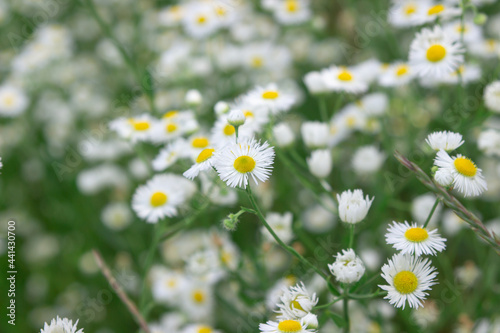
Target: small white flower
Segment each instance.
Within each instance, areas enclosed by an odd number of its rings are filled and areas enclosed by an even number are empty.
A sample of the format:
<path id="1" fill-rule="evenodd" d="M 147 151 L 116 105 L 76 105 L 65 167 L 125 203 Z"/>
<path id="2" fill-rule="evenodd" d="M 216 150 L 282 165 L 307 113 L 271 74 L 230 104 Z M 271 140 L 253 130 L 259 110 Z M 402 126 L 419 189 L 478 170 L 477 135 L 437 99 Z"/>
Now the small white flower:
<path id="1" fill-rule="evenodd" d="M 177 215 L 177 209 L 179 205 L 183 203 L 194 194 L 195 188 L 193 183 L 177 175 L 171 174 L 162 174 L 154 177 L 145 184 L 137 188 L 132 199 L 132 207 L 136 213 L 140 218 L 144 219 L 149 223 L 156 223 L 161 219 L 165 217 L 171 217 Z"/>
<path id="2" fill-rule="evenodd" d="M 285 123 L 279 123 L 273 127 L 273 137 L 276 142 L 277 147 L 287 147 L 291 145 L 294 141 L 295 139 L 295 135 L 289 125 Z"/>
<path id="3" fill-rule="evenodd" d="M 101 212 L 101 219 L 104 224 L 109 228 L 113 230 L 121 230 L 127 227 L 132 221 L 132 213 L 129 207 L 129 205 L 122 202 L 117 202 L 108 204 Z"/>
<path id="4" fill-rule="evenodd" d="M 394 222 L 388 229 L 388 233 L 385 234 L 387 244 L 392 244 L 395 249 L 399 250 L 403 254 L 409 254 L 419 256 L 424 254 L 431 255 L 435 255 L 439 252 L 442 252 L 446 247 L 445 243 L 446 239 L 442 238 L 437 232 L 437 229 L 429 230 L 426 228 L 420 227 L 415 223 L 410 224 L 406 221 L 403 223 Z"/>
<path id="5" fill-rule="evenodd" d="M 270 176 L 274 160 L 274 150 L 266 141 L 262 144 L 254 139 L 248 140 L 245 139 L 235 144 L 230 145 L 216 152 L 213 163 L 221 179 L 226 182 L 228 186 L 246 188 L 250 177 L 256 184 L 260 181 L 265 182 Z"/>
<path id="6" fill-rule="evenodd" d="M 73 325 L 72 321 L 67 318 L 65 318 L 61 319 L 58 315 L 56 318 L 52 319 L 52 320 L 49 325 L 45 322 L 43 329 L 41 329 L 40 333 L 84 333 L 83 328 L 78 330 L 77 329 L 78 320 L 76 321 L 74 325 Z"/>
<path id="7" fill-rule="evenodd" d="M 354 224 L 359 222 L 363 220 L 366 216 L 370 208 L 374 198 L 370 199 L 368 195 L 363 199 L 363 191 L 359 189 L 355 189 L 354 191 L 348 190 L 343 192 L 339 195 L 337 195 L 337 199 L 339 203 L 338 210 L 340 219 L 344 222 Z"/>
<path id="8" fill-rule="evenodd" d="M 157 120 L 153 118 L 148 114 L 143 114 L 136 117 L 126 118 L 119 118 L 112 121 L 109 124 L 110 129 L 115 131 L 119 136 L 126 139 L 130 139 L 134 143 L 140 141 L 147 141 L 151 140 L 151 136 L 153 132 L 154 126 L 156 124 Z"/>
<path id="9" fill-rule="evenodd" d="M 316 121 L 310 122 L 304 122 L 301 127 L 301 132 L 303 140 L 305 144 L 308 148 L 319 148 L 324 147 L 327 145 L 329 137 L 329 128 L 328 124 Z"/>
<path id="10" fill-rule="evenodd" d="M 464 50 L 461 43 L 445 33 L 440 26 L 435 26 L 432 30 L 427 28 L 422 29 L 422 31 L 417 34 L 410 47 L 409 60 L 410 65 L 420 77 L 442 78 L 446 75 L 458 69 L 460 65 L 464 62 Z"/>
<path id="11" fill-rule="evenodd" d="M 365 272 L 365 267 L 362 261 L 359 256 L 357 256 L 353 249 L 349 249 L 345 250 L 342 250 L 342 253 L 337 253 L 335 262 L 328 265 L 330 271 L 336 278 L 339 282 L 344 283 L 353 283 L 359 281 Z"/>
<path id="12" fill-rule="evenodd" d="M 311 313 L 308 313 L 307 315 L 302 318 L 302 319 L 305 324 L 307 328 L 312 329 L 317 329 L 319 325 L 318 319 L 316 315 Z"/>
<path id="13" fill-rule="evenodd" d="M 183 329 L 182 332 L 183 333 L 221 333 L 221 331 L 219 330 L 213 329 L 212 326 L 201 324 L 192 324 Z"/>
<path id="14" fill-rule="evenodd" d="M 448 131 L 441 131 L 439 132 L 434 132 L 428 135 L 426 139 L 427 143 L 433 150 L 438 151 L 442 149 L 448 152 L 452 151 L 456 149 L 461 146 L 464 142 L 461 134 Z"/>
<path id="15" fill-rule="evenodd" d="M 294 25 L 302 23 L 310 19 L 311 13 L 309 6 L 310 5 L 309 0 L 286 0 L 277 2 L 273 7 L 275 17 L 278 22 L 284 25 Z"/>
<path id="16" fill-rule="evenodd" d="M 477 141 L 479 149 L 484 152 L 488 156 L 500 156 L 500 131 L 493 129 L 488 129 L 480 133 Z"/>
<path id="17" fill-rule="evenodd" d="M 19 115 L 25 111 L 29 103 L 29 99 L 21 89 L 17 87 L 12 85 L 5 84 L 0 87 L 0 116 L 7 117 L 14 117 Z"/>
<path id="18" fill-rule="evenodd" d="M 278 304 L 279 308 L 278 313 L 278 319 L 295 319 L 299 320 L 309 314 L 309 313 L 318 302 L 318 299 L 315 294 L 309 294 L 302 281 L 294 286 L 286 289 L 280 299 L 282 303 Z"/>
<path id="19" fill-rule="evenodd" d="M 220 101 L 215 104 L 214 109 L 215 113 L 220 116 L 221 115 L 226 113 L 230 111 L 230 107 L 228 103 L 224 101 Z"/>
<path id="20" fill-rule="evenodd" d="M 327 177 L 330 173 L 332 169 L 332 158 L 331 153 L 329 149 L 323 149 L 321 150 L 316 150 L 312 152 L 310 157 L 307 160 L 307 164 L 310 172 L 316 177 L 322 179 Z"/>
<path id="21" fill-rule="evenodd" d="M 235 127 L 238 127 L 244 124 L 246 119 L 246 118 L 242 110 L 235 109 L 230 112 L 228 117 L 227 120 L 229 124 Z"/>
<path id="22" fill-rule="evenodd" d="M 198 90 L 193 89 L 186 92 L 185 99 L 186 103 L 190 105 L 197 106 L 201 104 L 203 100 L 203 98 L 201 94 Z"/>
<path id="23" fill-rule="evenodd" d="M 396 307 L 404 309 L 407 302 L 411 308 L 417 308 L 424 305 L 422 302 L 428 294 L 426 291 L 431 289 L 432 285 L 436 284 L 435 280 L 437 273 L 429 260 L 409 255 L 396 254 L 382 268 L 382 277 L 386 280 L 389 285 L 379 285 L 380 288 L 387 291 L 388 295 L 383 298 L 390 300 L 388 302 Z"/>
<path id="24" fill-rule="evenodd" d="M 248 103 L 257 107 L 264 107 L 272 114 L 276 114 L 287 111 L 295 104 L 296 98 L 292 95 L 284 91 L 278 87 L 275 83 L 271 83 L 266 86 L 262 87 L 256 87 L 246 95 L 242 98 L 244 103 Z"/>
<path id="25" fill-rule="evenodd" d="M 266 216 L 266 220 L 277 235 L 284 243 L 289 243 L 294 237 L 292 229 L 293 216 L 291 212 L 287 212 L 283 214 L 273 212 L 269 212 Z M 264 226 L 261 229 L 263 234 L 268 241 L 273 242 L 275 241 L 274 238 Z"/>
<path id="26" fill-rule="evenodd" d="M 482 170 L 477 167 L 473 161 L 466 157 L 459 154 L 453 158 L 448 155 L 444 150 L 440 150 L 437 154 L 434 164 L 440 168 L 440 169 L 447 170 L 453 175 L 453 186 L 466 197 L 469 196 L 478 196 L 487 190 L 487 184 L 482 174 Z"/>
<path id="27" fill-rule="evenodd" d="M 386 154 L 385 154 L 376 147 L 371 145 L 369 146 L 364 146 L 357 149 L 352 159 L 352 166 L 354 170 L 357 174 L 362 175 L 372 174 L 376 172 L 380 169 L 386 158 Z"/>
<path id="28" fill-rule="evenodd" d="M 352 93 L 361 93 L 365 92 L 368 88 L 368 83 L 364 79 L 360 71 L 354 68 L 331 66 L 330 68 L 321 70 L 321 74 L 326 87 L 331 91 L 343 92 Z"/>
<path id="29" fill-rule="evenodd" d="M 500 113 L 500 81 L 495 81 L 487 85 L 484 91 L 484 97 L 485 105 L 486 105 L 488 109 L 497 113 Z"/>
<path id="30" fill-rule="evenodd" d="M 295 320 L 285 319 L 287 320 L 282 320 L 278 322 L 272 321 L 268 321 L 266 324 L 262 323 L 259 326 L 260 333 L 314 333 L 318 332 L 314 329 L 308 329 L 304 321 L 302 320 Z"/>

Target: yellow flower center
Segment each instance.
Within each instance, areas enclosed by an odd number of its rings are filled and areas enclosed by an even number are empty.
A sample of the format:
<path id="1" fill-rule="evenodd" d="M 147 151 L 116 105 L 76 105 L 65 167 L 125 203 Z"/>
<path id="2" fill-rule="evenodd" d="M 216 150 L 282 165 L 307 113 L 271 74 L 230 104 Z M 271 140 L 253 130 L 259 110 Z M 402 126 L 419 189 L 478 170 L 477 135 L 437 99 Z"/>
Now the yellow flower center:
<path id="1" fill-rule="evenodd" d="M 438 44 L 434 44 L 428 48 L 426 55 L 427 59 L 431 62 L 438 62 L 442 60 L 446 55 L 446 50 L 443 46 Z"/>
<path id="2" fill-rule="evenodd" d="M 215 149 L 209 148 L 205 149 L 197 156 L 196 163 L 201 163 L 207 160 L 212 156 Z"/>
<path id="3" fill-rule="evenodd" d="M 404 7 L 404 11 L 405 15 L 409 16 L 415 13 L 417 9 L 417 7 L 416 6 L 412 4 L 409 4 Z"/>
<path id="4" fill-rule="evenodd" d="M 426 229 L 418 227 L 412 227 L 414 228 L 409 228 L 405 233 L 405 238 L 412 242 L 420 242 L 428 238 L 428 233 Z"/>
<path id="5" fill-rule="evenodd" d="M 344 70 L 338 75 L 338 79 L 342 81 L 351 81 L 353 78 L 352 74 L 346 70 Z"/>
<path id="6" fill-rule="evenodd" d="M 174 288 L 177 284 L 177 281 L 174 279 L 171 279 L 167 280 L 165 284 L 166 284 L 166 286 L 170 288 Z"/>
<path id="7" fill-rule="evenodd" d="M 267 99 L 275 99 L 279 97 L 279 93 L 276 91 L 266 91 L 262 94 L 262 98 Z"/>
<path id="8" fill-rule="evenodd" d="M 495 50 L 496 42 L 496 41 L 492 39 L 489 39 L 486 41 L 487 45 L 487 46 L 490 51 L 494 51 Z"/>
<path id="9" fill-rule="evenodd" d="M 155 192 L 151 197 L 150 202 L 153 207 L 158 207 L 163 205 L 167 202 L 168 198 L 166 194 L 162 192 Z"/>
<path id="10" fill-rule="evenodd" d="M 167 111 L 163 116 L 163 118 L 170 118 L 174 117 L 178 115 L 179 111 L 175 110 L 169 110 L 171 111 Z"/>
<path id="11" fill-rule="evenodd" d="M 209 142 L 207 138 L 201 137 L 197 137 L 199 138 L 194 138 L 192 141 L 192 146 L 195 148 L 204 148 L 208 146 L 209 144 Z"/>
<path id="12" fill-rule="evenodd" d="M 300 332 L 302 329 L 301 323 L 295 320 L 283 320 L 285 321 L 281 321 L 278 325 L 278 330 L 283 333 L 289 333 Z"/>
<path id="13" fill-rule="evenodd" d="M 262 67 L 264 62 L 262 58 L 259 56 L 254 56 L 253 58 L 252 56 L 251 63 L 252 67 L 257 68 L 258 68 Z"/>
<path id="14" fill-rule="evenodd" d="M 253 112 L 248 110 L 244 110 L 243 113 L 246 119 L 247 118 L 253 118 L 254 116 Z"/>
<path id="15" fill-rule="evenodd" d="M 346 118 L 346 123 L 349 128 L 353 128 L 356 124 L 356 118 L 352 116 L 350 116 Z"/>
<path id="16" fill-rule="evenodd" d="M 200 15 L 199 17 L 198 15 L 197 22 L 197 23 L 201 25 L 205 24 L 207 20 L 206 16 L 202 15 Z"/>
<path id="17" fill-rule="evenodd" d="M 4 104 L 7 106 L 11 106 L 13 105 L 15 100 L 13 96 L 9 95 L 4 98 Z"/>
<path id="18" fill-rule="evenodd" d="M 290 304 L 290 308 L 291 310 L 296 309 L 300 310 L 305 312 L 305 311 L 297 300 L 297 296 Z"/>
<path id="19" fill-rule="evenodd" d="M 397 291 L 401 293 L 402 294 L 407 294 L 411 293 L 416 290 L 416 289 L 418 285 L 418 280 L 416 276 L 413 272 L 407 271 L 402 271 L 398 273 L 397 273 L 395 277 L 394 278 L 394 285 Z"/>
<path id="20" fill-rule="evenodd" d="M 432 7 L 428 10 L 428 15 L 435 15 L 440 13 L 445 10 L 445 6 L 441 4 L 439 4 Z"/>
<path id="21" fill-rule="evenodd" d="M 292 13 L 298 11 L 299 7 L 299 5 L 298 1 L 294 0 L 287 0 L 285 5 L 287 10 L 287 11 Z"/>
<path id="22" fill-rule="evenodd" d="M 410 68 L 406 65 L 401 65 L 396 68 L 396 75 L 398 76 L 402 76 L 408 73 L 409 69 Z"/>
<path id="23" fill-rule="evenodd" d="M 166 131 L 169 133 L 175 132 L 177 130 L 178 126 L 175 124 L 171 123 L 166 126 Z"/>
<path id="24" fill-rule="evenodd" d="M 238 171 L 238 172 L 243 173 L 251 172 L 255 167 L 256 163 L 254 159 L 253 158 L 249 156 L 244 155 L 239 157 L 235 160 L 233 167 Z"/>
<path id="25" fill-rule="evenodd" d="M 461 32 L 466 33 L 468 31 L 468 27 L 465 25 L 461 26 L 463 25 L 457 25 L 456 30 L 459 33 L 463 33 Z"/>
<path id="26" fill-rule="evenodd" d="M 199 290 L 198 290 L 194 292 L 193 291 L 192 297 L 193 295 L 193 300 L 197 303 L 203 303 L 205 299 L 205 296 L 203 292 Z"/>
<path id="27" fill-rule="evenodd" d="M 135 122 L 137 121 L 132 121 L 133 126 L 136 131 L 145 131 L 149 129 L 150 127 L 150 126 L 149 122 L 145 121 L 141 121 Z"/>
<path id="28" fill-rule="evenodd" d="M 235 133 L 235 129 L 234 126 L 228 124 L 224 127 L 223 131 L 226 136 L 230 136 L 234 134 Z"/>
<path id="29" fill-rule="evenodd" d="M 477 171 L 477 167 L 476 166 L 469 158 L 465 157 L 459 157 L 454 160 L 454 165 L 457 171 L 461 174 L 468 177 L 472 177 L 476 175 Z"/>
<path id="30" fill-rule="evenodd" d="M 199 328 L 198 333 L 211 333 L 212 331 L 212 329 L 208 327 L 204 326 L 206 327 L 203 327 Z"/>
<path id="31" fill-rule="evenodd" d="M 227 12 L 227 11 L 224 7 L 220 6 L 218 6 L 215 11 L 216 13 L 216 15 L 221 16 L 225 16 Z"/>

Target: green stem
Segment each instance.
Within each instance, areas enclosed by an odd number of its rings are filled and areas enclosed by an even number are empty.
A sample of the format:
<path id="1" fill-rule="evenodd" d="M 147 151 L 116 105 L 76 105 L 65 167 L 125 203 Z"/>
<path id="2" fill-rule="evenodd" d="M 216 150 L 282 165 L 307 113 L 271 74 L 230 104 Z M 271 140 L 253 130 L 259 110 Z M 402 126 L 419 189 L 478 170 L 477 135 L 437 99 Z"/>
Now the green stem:
<path id="1" fill-rule="evenodd" d="M 337 296 L 340 294 L 337 289 L 333 286 L 324 272 L 323 272 L 313 264 L 301 255 L 293 248 L 284 243 L 274 231 L 268 223 L 259 208 L 252 193 L 250 186 L 249 185 L 246 187 L 246 191 L 251 204 L 255 211 L 254 212 L 264 226 L 269 232 L 280 246 L 285 250 L 297 258 L 301 262 L 312 269 L 326 281 L 329 285 L 331 290 L 333 290 Z"/>
<path id="2" fill-rule="evenodd" d="M 340 297 L 326 304 L 321 305 L 319 306 L 315 306 L 314 309 L 315 310 L 325 309 L 330 307 L 332 305 L 344 299 L 344 296 L 340 296 Z"/>
<path id="3" fill-rule="evenodd" d="M 319 100 L 319 106 L 320 111 L 321 119 L 323 122 L 328 122 L 328 116 L 326 100 L 325 96 L 318 96 Z"/>
<path id="4" fill-rule="evenodd" d="M 343 301 L 343 307 L 345 323 L 344 332 L 346 333 L 350 333 L 350 325 L 349 312 L 348 305 L 349 297 L 348 290 L 347 286 L 344 286 L 344 289 L 343 294 L 344 292 Z"/>
<path id="5" fill-rule="evenodd" d="M 426 228 L 432 217 L 439 203 L 439 198 L 436 198 L 436 200 L 426 220 L 424 224 L 423 228 Z"/>
<path id="6" fill-rule="evenodd" d="M 353 248 L 354 240 L 354 230 L 355 226 L 356 225 L 352 224 L 351 223 L 350 228 L 349 244 L 348 248 L 351 249 Z"/>

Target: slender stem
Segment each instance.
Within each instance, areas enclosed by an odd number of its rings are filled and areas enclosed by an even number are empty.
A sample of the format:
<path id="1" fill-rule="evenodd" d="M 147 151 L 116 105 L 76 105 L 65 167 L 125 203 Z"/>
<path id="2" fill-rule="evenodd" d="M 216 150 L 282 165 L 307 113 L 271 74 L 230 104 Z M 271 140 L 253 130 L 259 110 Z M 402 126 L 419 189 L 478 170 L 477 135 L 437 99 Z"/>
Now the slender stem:
<path id="1" fill-rule="evenodd" d="M 112 274 L 111 271 L 102 258 L 100 254 L 97 250 L 93 249 L 92 251 L 97 263 L 103 274 L 108 281 L 110 285 L 122 301 L 125 304 L 129 311 L 145 333 L 150 333 L 150 331 L 146 321 L 139 311 L 136 305 L 132 302 L 123 289 Z"/>
<path id="2" fill-rule="evenodd" d="M 349 299 L 348 286 L 343 285 L 345 286 L 344 287 L 343 294 L 344 292 L 343 301 L 343 307 L 345 323 L 344 332 L 346 333 L 350 333 L 350 323 L 349 314 L 348 303 Z"/>
<path id="3" fill-rule="evenodd" d="M 321 119 L 323 122 L 327 122 L 328 120 L 328 118 L 327 105 L 325 96 L 318 96 L 319 102 Z"/>
<path id="4" fill-rule="evenodd" d="M 423 228 L 426 228 L 432 217 L 438 205 L 440 200 L 439 197 L 437 197 L 435 202 L 425 222 Z"/>
<path id="5" fill-rule="evenodd" d="M 147 294 L 148 296 L 147 289 L 147 275 L 152 264 L 154 260 L 157 248 L 161 238 L 163 226 L 161 224 L 161 220 L 153 227 L 153 232 L 152 241 L 146 257 L 144 266 L 143 271 L 143 276 L 139 306 L 141 312 L 145 317 L 147 316 L 146 312 Z"/>
<path id="6" fill-rule="evenodd" d="M 344 296 L 340 296 L 340 297 L 326 304 L 321 305 L 319 306 L 315 306 L 314 309 L 315 310 L 325 309 L 330 307 L 332 305 L 344 299 Z"/>
<path id="7" fill-rule="evenodd" d="M 330 288 L 338 296 L 340 294 L 337 289 L 333 286 L 324 272 L 323 272 L 313 264 L 301 255 L 293 248 L 284 243 L 274 231 L 271 226 L 270 226 L 261 212 L 256 202 L 251 190 L 250 186 L 247 186 L 246 189 L 247 194 L 253 208 L 254 208 L 255 212 L 254 212 L 265 227 L 281 247 L 301 261 L 305 265 L 312 269 L 318 274 L 329 284 Z"/>
<path id="8" fill-rule="evenodd" d="M 355 226 L 356 225 L 352 224 L 351 223 L 350 228 L 349 244 L 348 248 L 351 249 L 353 248 L 354 240 L 354 230 Z"/>

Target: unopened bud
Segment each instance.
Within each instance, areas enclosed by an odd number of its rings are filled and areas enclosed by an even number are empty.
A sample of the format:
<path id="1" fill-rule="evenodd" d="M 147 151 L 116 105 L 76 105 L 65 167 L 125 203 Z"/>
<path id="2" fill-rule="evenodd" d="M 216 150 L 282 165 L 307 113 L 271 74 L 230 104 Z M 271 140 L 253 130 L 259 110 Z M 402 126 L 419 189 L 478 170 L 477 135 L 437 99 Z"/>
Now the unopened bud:
<path id="1" fill-rule="evenodd" d="M 478 13 L 474 18 L 474 23 L 477 25 L 484 25 L 486 22 L 488 18 L 486 14 L 482 13 Z"/>
<path id="2" fill-rule="evenodd" d="M 235 127 L 238 127 L 244 124 L 246 119 L 245 116 L 241 110 L 232 110 L 229 115 L 227 119 L 227 120 L 229 124 Z"/>

